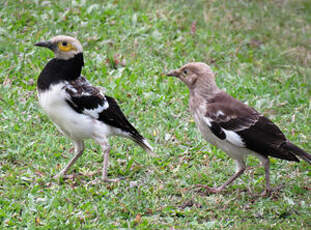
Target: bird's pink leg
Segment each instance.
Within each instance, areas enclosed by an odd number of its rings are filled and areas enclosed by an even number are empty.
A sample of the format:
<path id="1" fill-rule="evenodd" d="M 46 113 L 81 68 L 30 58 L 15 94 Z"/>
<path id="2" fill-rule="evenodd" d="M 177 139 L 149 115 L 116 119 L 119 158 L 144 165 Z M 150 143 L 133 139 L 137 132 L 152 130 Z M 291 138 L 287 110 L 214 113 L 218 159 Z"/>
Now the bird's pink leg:
<path id="1" fill-rule="evenodd" d="M 76 141 L 78 142 L 74 142 L 74 147 L 76 155 L 74 156 L 62 171 L 55 176 L 53 177 L 56 179 L 64 176 L 70 168 L 82 154 L 84 150 L 84 145 L 83 141 Z"/>
<path id="2" fill-rule="evenodd" d="M 102 172 L 102 180 L 105 182 L 117 182 L 121 180 L 119 178 L 113 179 L 109 179 L 107 175 L 108 168 L 109 164 L 109 156 L 111 148 L 107 140 L 103 138 L 99 138 L 101 139 L 95 139 L 100 145 L 102 149 L 103 153 L 103 159 L 104 157 Z"/>
<path id="3" fill-rule="evenodd" d="M 222 191 L 226 188 L 226 186 L 230 184 L 235 180 L 241 175 L 242 175 L 246 168 L 244 161 L 236 161 L 237 165 L 237 169 L 236 173 L 229 178 L 224 184 L 216 188 L 212 188 L 208 186 L 200 185 L 198 186 L 203 187 L 207 190 L 208 193 L 218 193 Z"/>
<path id="4" fill-rule="evenodd" d="M 224 184 L 217 188 L 213 188 L 215 189 L 215 192 L 220 192 L 225 189 L 226 186 L 230 184 L 235 180 L 241 175 L 244 173 L 245 169 L 245 168 L 241 169 L 240 169 L 225 182 Z"/>
<path id="5" fill-rule="evenodd" d="M 109 164 L 109 156 L 111 148 L 110 147 L 108 144 L 102 146 L 104 160 L 103 163 L 102 176 L 102 180 L 106 182 L 112 182 L 115 180 L 109 180 L 107 176 L 107 172 Z"/>

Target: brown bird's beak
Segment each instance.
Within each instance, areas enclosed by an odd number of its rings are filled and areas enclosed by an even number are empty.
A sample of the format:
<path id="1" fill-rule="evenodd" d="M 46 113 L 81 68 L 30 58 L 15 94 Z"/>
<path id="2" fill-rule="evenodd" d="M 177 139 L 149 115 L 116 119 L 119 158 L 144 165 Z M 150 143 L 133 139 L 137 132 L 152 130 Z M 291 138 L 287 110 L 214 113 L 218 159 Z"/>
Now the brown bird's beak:
<path id="1" fill-rule="evenodd" d="M 166 76 L 170 76 L 177 77 L 179 76 L 179 71 L 178 70 L 175 70 L 171 71 L 167 73 L 166 72 Z"/>
<path id="2" fill-rule="evenodd" d="M 54 50 L 55 47 L 51 41 L 42 41 L 37 43 L 36 42 L 35 46 L 43 47 L 47 48 L 51 50 Z"/>

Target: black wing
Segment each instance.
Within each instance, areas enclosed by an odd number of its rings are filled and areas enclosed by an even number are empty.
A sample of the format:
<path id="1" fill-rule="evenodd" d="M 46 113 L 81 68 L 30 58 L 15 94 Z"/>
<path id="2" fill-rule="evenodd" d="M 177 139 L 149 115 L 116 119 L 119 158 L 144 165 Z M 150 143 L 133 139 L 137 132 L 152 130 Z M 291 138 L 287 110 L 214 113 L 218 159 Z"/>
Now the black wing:
<path id="1" fill-rule="evenodd" d="M 98 118 L 98 114 L 104 110 L 108 107 L 108 103 L 106 98 L 104 94 L 97 88 L 92 86 L 85 78 L 81 76 L 76 80 L 67 82 L 64 87 L 67 94 L 67 102 L 75 111 L 89 115 L 95 118 Z"/>
<path id="2" fill-rule="evenodd" d="M 280 129 L 271 121 L 252 108 L 224 93 L 221 94 L 216 96 L 215 100 L 211 103 L 207 105 L 207 109 L 205 115 L 211 131 L 218 137 L 221 139 L 225 139 L 231 143 L 240 147 L 245 147 L 265 156 L 271 156 L 283 159 L 292 160 L 296 160 L 295 156 L 287 152 L 283 152 L 280 147 L 288 141 Z"/>
<path id="3" fill-rule="evenodd" d="M 117 103 L 112 97 L 107 96 L 97 88 L 93 86 L 83 77 L 79 77 L 76 81 L 70 81 L 66 84 L 65 84 L 64 88 L 68 95 L 67 102 L 76 112 L 85 114 L 116 128 L 119 128 L 122 132 L 130 133 L 133 137 L 142 138 L 142 137 L 135 128 L 131 125 L 122 112 Z"/>
<path id="4" fill-rule="evenodd" d="M 125 116 L 118 105 L 114 98 L 107 96 L 106 95 L 107 102 L 108 100 L 109 107 L 101 112 L 98 119 L 114 127 L 116 127 L 122 130 L 123 131 L 129 132 L 133 137 L 139 138 L 143 138 L 138 132 L 130 123 Z"/>

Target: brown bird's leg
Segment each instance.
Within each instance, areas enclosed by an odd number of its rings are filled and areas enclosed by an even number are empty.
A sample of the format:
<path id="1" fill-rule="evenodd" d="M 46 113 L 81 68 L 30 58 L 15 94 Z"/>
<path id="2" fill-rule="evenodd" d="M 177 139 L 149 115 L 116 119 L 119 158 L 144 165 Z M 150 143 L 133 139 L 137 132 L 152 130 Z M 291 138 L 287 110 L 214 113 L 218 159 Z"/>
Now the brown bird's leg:
<path id="1" fill-rule="evenodd" d="M 204 186 L 200 185 L 198 186 L 203 187 L 208 191 L 206 192 L 213 193 L 218 193 L 222 191 L 226 188 L 226 186 L 230 184 L 235 180 L 241 175 L 242 175 L 246 168 L 245 163 L 242 159 L 242 162 L 241 160 L 237 161 L 239 160 L 236 161 L 237 167 L 237 171 L 222 185 L 216 188 L 212 188 L 208 186 Z"/>
<path id="2" fill-rule="evenodd" d="M 266 187 L 264 191 L 263 191 L 261 195 L 264 196 L 270 196 L 272 191 L 272 189 L 270 185 L 270 161 L 268 157 L 264 157 L 266 158 L 261 158 L 261 161 L 264 167 L 265 171 L 265 179 Z"/>
<path id="3" fill-rule="evenodd" d="M 75 153 L 76 154 L 70 161 L 62 171 L 55 176 L 53 177 L 56 179 L 64 176 L 70 168 L 82 154 L 84 150 L 84 145 L 83 141 L 74 141 L 74 145 Z"/>
<path id="4" fill-rule="evenodd" d="M 245 169 L 246 168 L 241 168 L 243 169 L 240 169 L 225 182 L 224 184 L 217 188 L 212 188 L 216 193 L 219 192 L 221 192 L 226 186 L 230 184 L 235 180 L 241 175 L 244 173 Z"/>

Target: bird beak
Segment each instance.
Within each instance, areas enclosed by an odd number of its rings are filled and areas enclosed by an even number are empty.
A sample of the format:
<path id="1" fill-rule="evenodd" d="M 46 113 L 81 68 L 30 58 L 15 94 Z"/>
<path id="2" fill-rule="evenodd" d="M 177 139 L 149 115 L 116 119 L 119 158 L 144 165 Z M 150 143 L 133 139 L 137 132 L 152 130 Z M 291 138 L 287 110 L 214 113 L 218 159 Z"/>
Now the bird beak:
<path id="1" fill-rule="evenodd" d="M 50 41 L 42 41 L 37 43 L 36 42 L 35 46 L 43 47 L 53 50 L 54 48 L 54 46 L 52 42 Z"/>
<path id="2" fill-rule="evenodd" d="M 175 70 L 171 71 L 167 73 L 166 72 L 166 76 L 170 76 L 177 77 L 179 76 L 179 71 L 178 70 Z"/>

